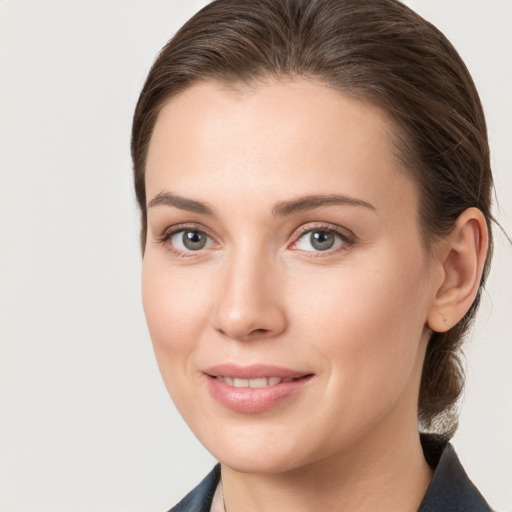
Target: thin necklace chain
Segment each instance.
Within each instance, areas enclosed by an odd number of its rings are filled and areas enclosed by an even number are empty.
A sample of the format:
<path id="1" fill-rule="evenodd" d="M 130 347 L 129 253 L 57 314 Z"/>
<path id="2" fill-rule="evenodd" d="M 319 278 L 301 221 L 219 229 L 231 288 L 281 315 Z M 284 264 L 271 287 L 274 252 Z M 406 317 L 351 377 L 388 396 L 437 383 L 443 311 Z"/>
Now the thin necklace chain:
<path id="1" fill-rule="evenodd" d="M 222 495 L 223 506 L 224 512 L 227 512 L 227 508 L 226 508 L 224 492 L 223 487 L 223 483 L 221 478 L 220 483 L 221 487 Z"/>

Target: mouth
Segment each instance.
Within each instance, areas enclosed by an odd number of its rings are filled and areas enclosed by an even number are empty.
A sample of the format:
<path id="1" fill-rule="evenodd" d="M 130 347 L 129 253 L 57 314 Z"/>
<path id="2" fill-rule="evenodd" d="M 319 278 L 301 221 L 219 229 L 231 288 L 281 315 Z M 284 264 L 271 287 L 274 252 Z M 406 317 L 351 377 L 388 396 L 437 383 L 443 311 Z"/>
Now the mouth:
<path id="1" fill-rule="evenodd" d="M 255 365 L 247 367 L 241 367 L 233 365 L 220 365 L 208 369 L 203 372 L 206 378 L 210 395 L 223 406 L 235 412 L 242 413 L 255 413 L 267 411 L 288 398 L 296 395 L 308 388 L 307 384 L 313 380 L 316 375 L 306 371 L 299 371 L 264 365 Z"/>
<path id="2" fill-rule="evenodd" d="M 211 377 L 230 386 L 237 388 L 265 388 L 275 386 L 282 383 L 290 382 L 308 377 L 310 374 L 295 378 L 266 377 L 261 377 L 248 379 L 224 376 Z"/>

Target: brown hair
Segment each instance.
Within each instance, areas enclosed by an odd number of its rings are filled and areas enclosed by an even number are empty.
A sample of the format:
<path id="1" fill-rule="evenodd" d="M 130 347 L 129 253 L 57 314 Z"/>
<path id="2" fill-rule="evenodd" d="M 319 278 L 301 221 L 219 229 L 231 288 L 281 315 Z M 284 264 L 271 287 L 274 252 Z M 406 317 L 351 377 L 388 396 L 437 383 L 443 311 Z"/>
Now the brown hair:
<path id="1" fill-rule="evenodd" d="M 484 115 L 477 91 L 466 67 L 457 52 L 442 33 L 407 7 L 395 0 L 215 0 L 190 19 L 162 50 L 151 68 L 135 110 L 131 145 L 136 195 L 141 209 L 141 241 L 144 249 L 147 227 L 145 185 L 145 165 L 149 143 L 158 114 L 168 100 L 194 83 L 208 80 L 234 86 L 262 82 L 269 78 L 299 77 L 325 84 L 345 94 L 371 102 L 382 108 L 394 122 L 393 139 L 398 156 L 418 186 L 421 200 L 419 216 L 421 229 L 427 251 L 433 241 L 449 233 L 459 215 L 469 207 L 478 207 L 486 217 L 490 234 L 492 177 Z M 460 357 L 460 347 L 478 306 L 482 287 L 488 271 L 493 237 L 477 298 L 463 319 L 448 332 L 432 334 L 425 358 L 419 398 L 419 418 L 422 428 L 452 434 L 457 427 L 456 403 L 463 389 L 464 375 Z"/>

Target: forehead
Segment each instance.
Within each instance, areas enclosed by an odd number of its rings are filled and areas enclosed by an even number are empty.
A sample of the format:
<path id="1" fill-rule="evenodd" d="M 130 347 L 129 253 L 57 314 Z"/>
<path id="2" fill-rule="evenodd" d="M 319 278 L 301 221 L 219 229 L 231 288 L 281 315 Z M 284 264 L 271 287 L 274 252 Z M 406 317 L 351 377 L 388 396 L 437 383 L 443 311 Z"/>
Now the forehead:
<path id="1" fill-rule="evenodd" d="M 405 191 L 396 189 L 398 182 L 414 197 L 415 191 L 407 175 L 403 172 L 391 141 L 391 123 L 383 111 L 372 104 L 348 97 L 331 88 L 304 80 L 290 81 L 273 81 L 250 88 L 228 88 L 219 84 L 197 83 L 165 104 L 158 117 L 148 152 L 146 179 L 148 198 L 166 189 L 181 192 L 191 191 L 202 199 L 210 198 L 220 187 L 225 192 L 251 191 L 261 196 L 280 200 L 279 193 L 284 191 L 292 195 L 336 192 L 376 201 L 397 199 Z"/>

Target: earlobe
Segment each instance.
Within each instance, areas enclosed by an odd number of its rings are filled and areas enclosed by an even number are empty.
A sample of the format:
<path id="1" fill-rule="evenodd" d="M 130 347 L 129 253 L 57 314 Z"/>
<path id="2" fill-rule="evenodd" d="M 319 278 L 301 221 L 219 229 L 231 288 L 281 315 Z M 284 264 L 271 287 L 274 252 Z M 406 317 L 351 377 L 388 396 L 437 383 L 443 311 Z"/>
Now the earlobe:
<path id="1" fill-rule="evenodd" d="M 436 332 L 445 332 L 455 325 L 464 316 L 471 306 L 478 291 L 488 250 L 488 233 L 486 221 L 482 212 L 476 208 L 468 208 L 458 218 L 454 228 L 439 247 L 436 257 L 442 268 L 443 279 L 441 285 L 437 287 L 435 297 L 427 319 L 428 328 Z"/>

